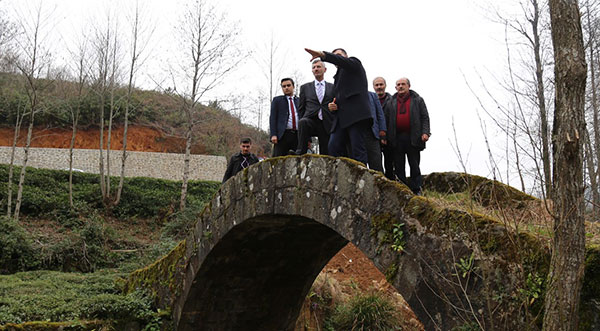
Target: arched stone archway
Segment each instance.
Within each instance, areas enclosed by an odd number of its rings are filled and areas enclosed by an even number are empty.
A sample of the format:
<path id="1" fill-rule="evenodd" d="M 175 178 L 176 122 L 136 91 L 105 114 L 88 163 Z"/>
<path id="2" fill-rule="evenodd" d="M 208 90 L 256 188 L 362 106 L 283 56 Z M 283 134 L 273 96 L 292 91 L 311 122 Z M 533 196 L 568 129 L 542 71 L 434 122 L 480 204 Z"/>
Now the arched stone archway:
<path id="1" fill-rule="evenodd" d="M 242 172 L 224 184 L 205 209 L 191 234 L 167 256 L 154 264 L 131 275 L 127 288 L 146 287 L 153 289 L 161 306 L 171 308 L 173 318 L 179 330 L 292 330 L 304 298 L 316 276 L 331 257 L 350 240 L 385 274 L 389 281 L 403 296 L 427 330 L 451 328 L 474 320 L 485 324 L 494 319 L 489 310 L 490 283 L 486 283 L 474 272 L 481 262 L 495 263 L 501 268 L 509 270 L 513 251 L 503 245 L 509 238 L 505 227 L 486 217 L 440 207 L 425 198 L 413 195 L 405 186 L 395 183 L 351 160 L 319 156 L 276 158 L 261 162 Z M 509 291 L 514 290 L 514 282 L 509 274 L 498 273 L 495 281 Z M 473 257 L 472 270 L 459 270 L 458 261 Z M 540 250 L 534 240 L 527 240 L 530 249 Z M 393 243 L 404 247 L 401 251 L 391 249 Z M 394 237 L 394 228 L 401 230 L 403 235 Z"/>

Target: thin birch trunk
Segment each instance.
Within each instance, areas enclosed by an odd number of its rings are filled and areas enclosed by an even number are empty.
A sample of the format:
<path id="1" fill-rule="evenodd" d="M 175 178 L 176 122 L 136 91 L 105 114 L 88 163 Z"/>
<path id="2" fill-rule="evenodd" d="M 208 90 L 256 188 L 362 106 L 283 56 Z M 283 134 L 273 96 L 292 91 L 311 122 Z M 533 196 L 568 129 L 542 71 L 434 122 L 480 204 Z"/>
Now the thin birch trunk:
<path id="1" fill-rule="evenodd" d="M 180 203 L 180 210 L 184 210 L 186 205 L 187 191 L 189 175 L 189 168 L 191 151 L 192 139 L 192 134 L 193 126 L 189 123 L 186 132 L 186 145 L 184 159 L 184 164 L 182 184 Z M 191 117 L 191 115 L 188 116 Z"/>
<path id="2" fill-rule="evenodd" d="M 27 137 L 26 144 L 24 148 L 24 155 L 23 162 L 20 174 L 19 182 L 18 187 L 17 198 L 14 213 L 14 219 L 17 220 L 19 219 L 20 209 L 22 201 L 22 194 L 25 177 L 27 164 L 28 162 L 29 152 L 34 124 L 35 107 L 34 105 L 31 110 L 29 127 Z M 35 94 L 33 103 L 35 105 L 37 96 Z"/>
<path id="3" fill-rule="evenodd" d="M 7 216 L 10 217 L 12 210 L 12 185 L 14 169 L 14 162 L 16 150 L 16 147 L 20 133 L 20 129 L 22 124 L 22 121 L 25 115 L 25 110 L 21 115 L 19 108 L 18 108 L 17 112 L 15 128 L 11 151 L 9 167 L 7 194 Z"/>
<path id="4" fill-rule="evenodd" d="M 535 62 L 536 92 L 537 100 L 539 109 L 541 133 L 542 153 L 543 174 L 545 197 L 551 196 L 552 181 L 551 170 L 551 157 L 549 148 L 550 144 L 548 125 L 548 118 L 546 105 L 543 68 L 543 64 L 541 56 L 541 46 L 539 30 L 539 22 L 540 12 L 539 5 L 537 0 L 532 0 L 531 2 L 534 8 L 533 11 L 533 16 L 530 21 L 533 33 L 533 45 Z"/>

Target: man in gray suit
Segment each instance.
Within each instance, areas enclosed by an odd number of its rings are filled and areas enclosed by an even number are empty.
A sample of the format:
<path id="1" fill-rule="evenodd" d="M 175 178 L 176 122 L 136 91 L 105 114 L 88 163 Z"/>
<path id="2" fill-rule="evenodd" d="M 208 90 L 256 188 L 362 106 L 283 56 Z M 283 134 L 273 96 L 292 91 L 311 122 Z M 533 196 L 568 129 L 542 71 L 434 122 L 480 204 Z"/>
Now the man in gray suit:
<path id="1" fill-rule="evenodd" d="M 334 78 L 334 100 L 328 106 L 331 111 L 337 112 L 332 127 L 328 148 L 330 155 L 335 157 L 344 156 L 347 150 L 347 146 L 350 146 L 350 158 L 367 165 L 368 159 L 364 140 L 364 136 L 370 129 L 373 121 L 369 107 L 368 83 L 364 67 L 358 58 L 349 56 L 343 48 L 337 48 L 332 52 L 317 51 L 312 49 L 304 48 L 311 56 L 311 61 L 318 58 L 325 62 L 333 63 L 338 68 Z"/>
<path id="2" fill-rule="evenodd" d="M 334 116 L 328 109 L 328 103 L 332 102 L 334 95 L 334 85 L 324 81 L 324 74 L 327 69 L 324 63 L 319 59 L 312 61 L 312 72 L 315 78 L 314 81 L 304 84 L 300 88 L 298 112 L 300 118 L 298 128 L 298 146 L 295 153 L 299 155 L 307 153 L 308 143 L 312 136 L 318 136 L 319 150 L 320 154 L 328 154 L 328 146 L 331 128 Z"/>

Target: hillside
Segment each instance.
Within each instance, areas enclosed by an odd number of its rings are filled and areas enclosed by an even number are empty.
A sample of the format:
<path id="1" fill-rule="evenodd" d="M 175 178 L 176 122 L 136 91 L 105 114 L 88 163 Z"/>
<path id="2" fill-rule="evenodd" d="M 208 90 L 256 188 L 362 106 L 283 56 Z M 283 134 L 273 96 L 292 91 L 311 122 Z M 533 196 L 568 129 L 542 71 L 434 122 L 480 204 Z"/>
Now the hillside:
<path id="1" fill-rule="evenodd" d="M 76 96 L 74 83 L 63 81 L 41 82 L 46 87 L 39 92 L 38 109 L 35 116 L 35 128 L 33 147 L 68 147 L 71 133 L 72 113 L 79 113 L 77 147 L 82 148 L 96 148 L 98 144 L 100 111 L 100 102 L 98 94 L 88 85 L 81 96 Z M 184 151 L 185 118 L 181 108 L 183 100 L 174 95 L 156 91 L 135 89 L 133 93 L 130 107 L 128 143 L 130 149 L 138 151 L 151 150 L 179 153 Z M 267 133 L 243 123 L 215 101 L 207 104 L 199 105 L 193 115 L 194 127 L 193 154 L 203 154 L 228 156 L 238 151 L 240 137 L 250 137 L 255 141 L 254 148 L 255 153 L 262 156 L 270 154 L 270 145 Z M 13 129 L 18 115 L 28 111 L 29 102 L 19 76 L 0 72 L 0 135 L 1 145 L 12 146 Z M 113 148 L 120 148 L 125 105 L 125 88 L 118 88 L 115 92 L 115 100 L 113 120 Z M 29 117 L 26 117 L 22 123 L 20 144 L 24 144 Z M 104 108 L 104 119 L 109 117 L 110 101 L 106 98 Z"/>

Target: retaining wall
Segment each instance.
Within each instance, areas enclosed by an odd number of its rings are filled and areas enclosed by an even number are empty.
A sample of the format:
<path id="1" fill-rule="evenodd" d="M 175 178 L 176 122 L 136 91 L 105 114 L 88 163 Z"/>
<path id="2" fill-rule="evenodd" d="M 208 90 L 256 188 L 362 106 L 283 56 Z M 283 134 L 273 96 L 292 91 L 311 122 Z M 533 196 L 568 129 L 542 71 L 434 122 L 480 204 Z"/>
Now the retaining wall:
<path id="1" fill-rule="evenodd" d="M 183 175 L 184 154 L 128 151 L 126 160 L 125 177 L 149 177 L 173 180 L 181 180 Z M 221 181 L 227 165 L 226 158 L 222 156 L 202 155 L 191 155 L 189 179 L 200 180 Z M 29 148 L 28 166 L 40 168 L 63 170 L 69 170 L 69 149 L 47 148 Z M 73 168 L 90 173 L 99 173 L 99 151 L 95 149 L 74 149 L 73 162 Z M 122 151 L 112 150 L 110 154 L 110 176 L 119 176 L 121 163 Z M 10 164 L 11 147 L 0 147 L 0 163 Z M 14 165 L 22 165 L 24 153 L 23 148 L 16 148 Z M 106 151 L 103 151 L 104 159 L 106 168 Z"/>

